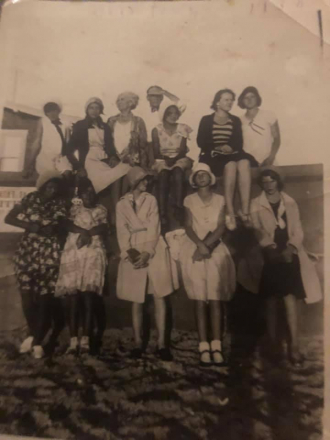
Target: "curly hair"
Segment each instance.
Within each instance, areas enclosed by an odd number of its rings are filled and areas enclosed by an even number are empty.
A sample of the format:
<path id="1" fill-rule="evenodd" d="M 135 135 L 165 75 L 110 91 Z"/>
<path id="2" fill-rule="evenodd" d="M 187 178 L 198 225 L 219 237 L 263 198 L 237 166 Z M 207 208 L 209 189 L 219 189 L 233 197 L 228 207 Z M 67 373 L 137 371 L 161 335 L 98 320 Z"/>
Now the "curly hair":
<path id="1" fill-rule="evenodd" d="M 126 92 L 120 93 L 117 98 L 117 102 L 120 97 L 126 97 L 132 102 L 131 109 L 132 110 L 133 110 L 137 107 L 139 100 L 139 96 L 133 92 L 127 91 Z"/>

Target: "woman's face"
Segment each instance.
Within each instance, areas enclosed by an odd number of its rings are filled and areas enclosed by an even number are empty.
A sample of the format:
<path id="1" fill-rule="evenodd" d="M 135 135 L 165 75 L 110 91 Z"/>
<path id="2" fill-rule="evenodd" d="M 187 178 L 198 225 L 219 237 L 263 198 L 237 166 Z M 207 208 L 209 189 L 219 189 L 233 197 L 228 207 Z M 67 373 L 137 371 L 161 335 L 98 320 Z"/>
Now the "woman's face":
<path id="1" fill-rule="evenodd" d="M 151 107 L 154 108 L 159 108 L 160 105 L 163 99 L 163 97 L 164 96 L 156 94 L 158 95 L 147 94 L 147 99 L 149 102 Z"/>
<path id="2" fill-rule="evenodd" d="M 84 206 L 88 208 L 92 207 L 95 205 L 96 201 L 96 194 L 94 188 L 91 186 L 90 186 L 84 190 L 81 195 L 81 198 Z"/>
<path id="3" fill-rule="evenodd" d="M 172 124 L 176 123 L 180 116 L 180 114 L 177 108 L 175 107 L 170 107 L 166 112 L 166 114 L 165 121 L 171 124 Z"/>
<path id="4" fill-rule="evenodd" d="M 137 184 L 136 189 L 140 191 L 141 192 L 145 192 L 147 189 L 148 184 L 148 180 L 149 179 L 145 178 L 144 179 L 140 181 L 138 185 Z"/>
<path id="5" fill-rule="evenodd" d="M 270 176 L 264 176 L 262 179 L 262 186 L 267 195 L 271 195 L 276 193 L 277 191 L 278 193 L 278 185 L 277 181 Z"/>
<path id="6" fill-rule="evenodd" d="M 124 95 L 119 95 L 116 102 L 117 107 L 120 112 L 130 110 L 132 106 L 132 102 L 130 98 Z"/>
<path id="7" fill-rule="evenodd" d="M 250 92 L 244 95 L 243 102 L 246 109 L 252 109 L 258 107 L 258 104 L 257 106 L 258 101 L 257 97 L 254 93 Z"/>
<path id="8" fill-rule="evenodd" d="M 101 109 L 98 103 L 93 103 L 88 106 L 87 111 L 88 116 L 93 119 L 97 119 L 100 115 L 101 113 Z"/>
<path id="9" fill-rule="evenodd" d="M 42 193 L 43 197 L 47 200 L 49 200 L 57 196 L 59 191 L 59 183 L 55 181 L 50 181 L 46 183 L 42 191 Z"/>
<path id="10" fill-rule="evenodd" d="M 196 186 L 200 188 L 208 186 L 211 184 L 211 177 L 208 172 L 204 171 L 201 171 L 197 172 L 194 178 L 194 183 L 195 181 Z"/>
<path id="11" fill-rule="evenodd" d="M 232 107 L 234 102 L 234 98 L 232 94 L 227 92 L 222 94 L 220 100 L 216 103 L 216 107 L 220 110 L 222 110 L 228 112 L 230 111 Z"/>

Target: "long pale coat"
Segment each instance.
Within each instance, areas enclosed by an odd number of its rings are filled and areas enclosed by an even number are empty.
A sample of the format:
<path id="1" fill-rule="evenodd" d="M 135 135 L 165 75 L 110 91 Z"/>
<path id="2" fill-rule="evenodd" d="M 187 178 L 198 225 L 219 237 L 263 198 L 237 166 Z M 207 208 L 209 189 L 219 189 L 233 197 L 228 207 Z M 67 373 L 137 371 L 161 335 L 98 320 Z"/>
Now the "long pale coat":
<path id="1" fill-rule="evenodd" d="M 135 212 L 132 205 L 132 194 L 127 194 L 117 202 L 116 213 L 117 236 L 121 254 L 121 259 L 118 270 L 117 289 L 117 294 L 118 298 L 139 303 L 144 303 L 148 277 L 152 286 L 155 297 L 163 297 L 171 293 L 174 289 L 172 280 L 170 256 L 169 250 L 163 238 L 160 233 L 160 226 L 157 202 L 154 196 L 145 192 L 140 195 L 141 199 Z M 150 254 L 150 259 L 146 268 L 134 269 L 132 263 L 128 260 L 127 249 L 134 248 L 141 252 L 145 251 Z"/>
<path id="2" fill-rule="evenodd" d="M 314 303 L 322 300 L 322 293 L 320 283 L 314 265 L 310 260 L 303 246 L 303 242 L 304 236 L 301 224 L 298 206 L 296 202 L 289 196 L 285 193 L 281 191 L 281 197 L 284 203 L 287 219 L 287 223 L 289 239 L 288 244 L 292 244 L 297 250 L 297 254 L 299 259 L 302 279 L 306 295 L 305 303 Z M 251 205 L 251 216 L 257 239 L 262 248 L 275 244 L 274 239 L 275 230 L 277 226 L 275 216 L 264 191 L 258 197 L 252 200 Z M 261 278 L 262 266 L 260 268 L 260 276 Z"/>

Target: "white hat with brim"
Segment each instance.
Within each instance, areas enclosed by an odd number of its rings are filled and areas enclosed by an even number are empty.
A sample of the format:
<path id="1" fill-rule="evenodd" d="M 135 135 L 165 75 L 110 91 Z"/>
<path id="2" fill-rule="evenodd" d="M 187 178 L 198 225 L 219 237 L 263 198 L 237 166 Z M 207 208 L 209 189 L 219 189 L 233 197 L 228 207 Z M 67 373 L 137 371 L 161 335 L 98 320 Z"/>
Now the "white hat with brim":
<path id="1" fill-rule="evenodd" d="M 206 172 L 210 175 L 211 181 L 210 185 L 212 186 L 215 185 L 216 181 L 216 177 L 214 175 L 211 171 L 210 167 L 206 164 L 202 163 L 197 163 L 195 167 L 193 169 L 191 174 L 189 178 L 189 182 L 192 187 L 196 189 L 196 185 L 194 181 L 194 178 L 197 173 L 201 171 Z"/>
<path id="2" fill-rule="evenodd" d="M 138 166 L 134 166 L 136 167 L 133 167 L 128 171 L 127 176 L 128 181 L 131 188 L 135 188 L 138 184 L 140 182 L 146 178 L 148 177 L 152 179 L 153 175 L 142 168 Z"/>
<path id="3" fill-rule="evenodd" d="M 62 179 L 62 175 L 56 170 L 47 170 L 38 177 L 36 184 L 36 187 L 39 191 L 41 187 L 50 180 L 53 179 Z"/>

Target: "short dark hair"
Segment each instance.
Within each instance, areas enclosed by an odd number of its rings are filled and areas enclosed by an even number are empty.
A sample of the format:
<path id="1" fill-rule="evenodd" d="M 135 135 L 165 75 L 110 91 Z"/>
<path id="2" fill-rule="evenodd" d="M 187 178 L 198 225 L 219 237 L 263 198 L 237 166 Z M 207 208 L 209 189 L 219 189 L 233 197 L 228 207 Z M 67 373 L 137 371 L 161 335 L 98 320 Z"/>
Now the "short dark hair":
<path id="1" fill-rule="evenodd" d="M 218 91 L 215 95 L 213 101 L 211 105 L 211 109 L 216 110 L 217 110 L 216 103 L 221 99 L 222 95 L 226 93 L 230 93 L 233 97 L 234 101 L 236 97 L 236 96 L 234 92 L 230 89 L 226 88 L 228 89 L 223 89 Z"/>
<path id="2" fill-rule="evenodd" d="M 175 108 L 179 115 L 180 117 L 181 115 L 181 113 L 178 107 L 179 106 L 177 106 L 173 104 L 174 105 L 169 105 L 166 109 L 163 116 L 163 120 L 164 122 L 166 118 L 168 113 L 171 108 Z"/>
<path id="3" fill-rule="evenodd" d="M 279 174 L 275 171 L 271 169 L 266 169 L 262 171 L 261 171 L 258 177 L 257 182 L 259 186 L 263 189 L 263 183 L 262 179 L 265 177 L 270 177 L 277 182 L 278 190 L 281 191 L 284 187 L 283 181 L 282 180 Z"/>
<path id="4" fill-rule="evenodd" d="M 248 86 L 243 90 L 238 99 L 238 103 L 237 101 L 238 106 L 242 109 L 244 109 L 246 108 L 244 103 L 243 101 L 247 93 L 253 93 L 257 98 L 257 104 L 258 108 L 261 104 L 262 103 L 262 99 L 260 95 L 258 89 L 253 86 Z"/>
<path id="5" fill-rule="evenodd" d="M 61 112 L 61 108 L 60 107 L 57 103 L 53 102 L 49 102 L 44 105 L 43 110 L 45 115 L 50 112 L 55 110 L 59 110 L 57 111 Z"/>
<path id="6" fill-rule="evenodd" d="M 86 177 L 82 178 L 81 178 L 78 183 L 78 196 L 81 197 L 81 196 L 88 188 L 92 187 L 94 190 L 95 191 L 94 187 L 91 181 L 91 180 Z"/>

